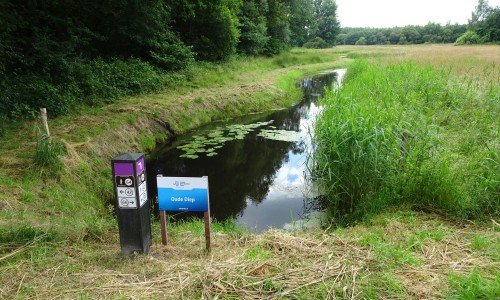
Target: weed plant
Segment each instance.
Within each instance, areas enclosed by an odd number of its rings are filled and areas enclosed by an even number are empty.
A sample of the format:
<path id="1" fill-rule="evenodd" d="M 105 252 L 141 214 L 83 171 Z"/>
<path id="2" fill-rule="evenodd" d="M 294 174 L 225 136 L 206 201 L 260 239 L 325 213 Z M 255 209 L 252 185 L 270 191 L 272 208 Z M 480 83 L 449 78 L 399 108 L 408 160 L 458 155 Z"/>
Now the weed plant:
<path id="1" fill-rule="evenodd" d="M 66 153 L 66 149 L 63 143 L 57 140 L 53 140 L 45 133 L 39 131 L 37 135 L 37 142 L 35 150 L 34 159 L 34 163 L 37 167 L 42 168 L 51 168 L 55 170 L 62 167 L 61 162 L 59 156 Z"/>
<path id="2" fill-rule="evenodd" d="M 429 66 L 423 67 L 413 63 L 405 62 L 382 67 L 369 64 L 365 61 L 358 61 L 348 70 L 343 88 L 327 93 L 324 100 L 325 109 L 317 121 L 315 139 L 317 149 L 313 156 L 314 165 L 313 175 L 325 193 L 329 215 L 336 223 L 347 224 L 356 220 L 368 213 L 376 213 L 393 204 L 409 203 L 415 208 L 426 210 L 439 210 L 463 218 L 471 218 L 483 216 L 500 216 L 500 202 L 499 198 L 500 182 L 498 125 L 499 105 L 499 85 L 491 82 L 486 90 L 469 79 L 461 82 L 454 80 L 449 69 L 437 69 Z"/>

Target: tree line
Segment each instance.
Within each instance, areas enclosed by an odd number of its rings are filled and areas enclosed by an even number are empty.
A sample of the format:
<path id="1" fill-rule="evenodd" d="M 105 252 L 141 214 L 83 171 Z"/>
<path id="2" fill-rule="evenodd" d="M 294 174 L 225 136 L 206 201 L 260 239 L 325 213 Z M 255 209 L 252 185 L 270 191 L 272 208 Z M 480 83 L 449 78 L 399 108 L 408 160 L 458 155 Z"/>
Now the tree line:
<path id="1" fill-rule="evenodd" d="M 439 24 L 431 22 L 424 26 L 409 26 L 389 28 L 342 28 L 340 33 L 337 37 L 337 45 L 396 45 L 434 43 L 454 43 L 459 45 L 466 44 L 500 43 L 500 7 L 490 7 L 487 0 L 478 0 L 478 4 L 473 12 L 467 24 L 447 24 L 443 26 Z"/>
<path id="2" fill-rule="evenodd" d="M 467 29 L 467 25 L 451 24 L 447 24 L 443 26 L 439 24 L 429 22 L 426 26 L 411 26 L 388 28 L 342 28 L 340 33 L 337 38 L 337 44 L 342 45 L 363 45 L 412 44 L 437 43 L 454 43 L 461 35 L 465 33 Z"/>
<path id="3" fill-rule="evenodd" d="M 187 69 L 195 61 L 224 61 L 235 55 L 275 55 L 294 46 L 302 46 L 308 42 L 328 46 L 334 45 L 340 26 L 336 16 L 337 5 L 333 0 L 66 0 L 7 0 L 0 3 L 0 118 L 20 118 L 28 116 L 42 106 L 47 107 L 52 114 L 63 114 L 81 105 L 98 105 L 126 95 L 155 91 L 164 86 L 166 78 L 163 73 Z"/>
<path id="4" fill-rule="evenodd" d="M 467 25 L 429 23 L 424 26 L 408 26 L 385 29 L 369 28 L 341 28 L 336 15 L 337 9 L 336 0 L 5 0 L 0 2 L 0 120 L 30 117 L 40 107 L 46 107 L 52 115 L 63 114 L 76 109 L 81 105 L 94 106 L 112 102 L 124 96 L 162 90 L 175 79 L 170 74 L 188 69 L 196 61 L 220 62 L 237 55 L 275 55 L 293 47 L 324 48 L 339 44 L 359 45 L 445 43 L 470 44 L 500 41 L 500 8 L 489 6 L 487 0 L 480 0 Z"/>

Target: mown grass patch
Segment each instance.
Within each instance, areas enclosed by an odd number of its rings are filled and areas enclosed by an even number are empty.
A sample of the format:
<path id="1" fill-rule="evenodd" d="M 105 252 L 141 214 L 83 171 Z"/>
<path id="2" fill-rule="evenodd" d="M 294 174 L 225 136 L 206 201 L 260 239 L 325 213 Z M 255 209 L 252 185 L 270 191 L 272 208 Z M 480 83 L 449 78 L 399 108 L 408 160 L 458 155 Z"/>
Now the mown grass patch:
<path id="1" fill-rule="evenodd" d="M 478 235 L 497 244 L 500 240 L 496 233 L 482 227 L 452 224 L 441 216 L 414 212 L 401 208 L 373 216 L 371 223 L 325 231 L 319 230 L 298 234 L 271 230 L 258 236 L 239 229 L 234 221 L 223 224 L 213 221 L 212 234 L 212 252 L 205 252 L 203 220 L 195 219 L 168 224 L 169 242 L 167 246 L 161 245 L 159 223 L 152 223 L 153 245 L 148 256 L 121 257 L 117 229 L 113 228 L 102 234 L 101 239 L 80 239 L 75 242 L 66 240 L 64 236 L 51 236 L 38 229 L 26 227 L 16 233 L 0 234 L 2 245 L 9 245 L 0 254 L 0 271 L 3 275 L 0 287 L 0 296 L 13 299 L 62 297 L 115 298 L 125 297 L 148 298 L 162 298 L 168 291 L 175 299 L 188 298 L 274 298 L 323 299 L 328 298 L 365 299 L 451 299 L 474 298 L 495 299 L 498 295 L 498 260 L 489 257 L 486 246 L 474 245 Z M 4 257 L 14 250 L 20 251 L 16 256 Z"/>

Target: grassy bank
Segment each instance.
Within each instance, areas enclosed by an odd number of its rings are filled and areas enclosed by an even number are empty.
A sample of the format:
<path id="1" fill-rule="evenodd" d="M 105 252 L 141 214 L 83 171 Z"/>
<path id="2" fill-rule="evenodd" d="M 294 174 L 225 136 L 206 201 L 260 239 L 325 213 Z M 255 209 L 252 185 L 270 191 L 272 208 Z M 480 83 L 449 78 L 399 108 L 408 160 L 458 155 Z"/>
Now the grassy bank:
<path id="1" fill-rule="evenodd" d="M 153 222 L 154 243 L 150 255 L 127 258 L 120 257 L 118 234 L 110 203 L 113 197 L 109 159 L 121 152 L 146 151 L 172 133 L 180 134 L 207 121 L 225 119 L 235 115 L 288 105 L 299 97 L 293 83 L 305 73 L 319 69 L 343 67 L 350 61 L 341 57 L 376 59 L 381 66 L 403 59 L 426 64 L 417 57 L 428 59 L 428 53 L 454 53 L 460 62 L 471 61 L 470 65 L 481 66 L 499 52 L 483 48 L 471 54 L 471 48 L 441 47 L 421 47 L 343 47 L 321 50 L 296 50 L 275 58 L 234 60 L 222 65 L 197 65 L 189 76 L 177 82 L 162 93 L 127 98 L 101 108 L 89 108 L 77 113 L 49 120 L 53 139 L 64 144 L 66 151 L 60 158 L 60 164 L 42 167 L 34 165 L 33 157 L 37 144 L 36 121 L 7 125 L 1 135 L 0 181 L 0 298 L 110 298 L 170 298 L 174 299 L 211 298 L 296 298 L 313 299 L 335 297 L 348 299 L 413 298 L 489 299 L 500 296 L 499 261 L 500 244 L 498 220 L 478 224 L 454 221 L 440 215 L 412 211 L 410 205 L 382 212 L 347 228 L 301 233 L 268 232 L 262 235 L 253 235 L 235 227 L 233 223 L 215 224 L 212 237 L 213 251 L 205 254 L 202 223 L 194 221 L 169 227 L 171 242 L 168 247 L 161 247 L 159 225 Z M 482 90 L 489 78 L 471 84 L 475 91 Z M 451 70 L 454 79 L 469 78 L 467 74 Z"/>
<path id="2" fill-rule="evenodd" d="M 300 97 L 300 91 L 295 84 L 304 73 L 323 68 L 335 68 L 338 55 L 334 53 L 325 56 L 315 52 L 300 50 L 272 58 L 246 58 L 230 61 L 222 65 L 200 64 L 192 67 L 189 78 L 180 79 L 174 87 L 162 93 L 128 98 L 101 108 L 86 108 L 80 112 L 48 120 L 54 144 L 63 144 L 66 153 L 59 157 L 60 162 L 45 166 L 43 160 L 50 159 L 50 151 L 54 152 L 43 139 L 38 121 L 17 123 L 7 126 L 2 136 L 0 166 L 0 208 L 0 224 L 6 240 L 16 241 L 19 232 L 33 227 L 38 231 L 77 241 L 89 236 L 98 238 L 102 233 L 115 226 L 110 210 L 113 199 L 110 164 L 110 159 L 119 153 L 128 152 L 146 152 L 154 147 L 156 143 L 173 134 L 181 134 L 191 129 L 213 120 L 223 120 L 247 113 L 283 107 L 296 102 Z M 37 165 L 33 159 L 36 152 L 42 160 Z M 18 240 L 24 240 L 22 232 Z"/>
<path id="3" fill-rule="evenodd" d="M 84 247 L 103 242 L 116 246 L 117 226 L 113 216 L 113 195 L 110 164 L 110 159 L 119 153 L 128 152 L 146 152 L 154 147 L 156 143 L 174 134 L 180 134 L 212 120 L 223 120 L 248 113 L 283 107 L 294 103 L 302 96 L 295 82 L 307 72 L 338 67 L 338 53 L 325 54 L 299 50 L 272 58 L 240 58 L 220 65 L 198 64 L 178 78 L 176 84 L 168 85 L 163 93 L 152 94 L 125 98 L 112 104 L 97 108 L 83 108 L 77 112 L 48 120 L 52 138 L 50 144 L 42 132 L 38 120 L 6 124 L 2 127 L 0 149 L 3 154 L 0 161 L 0 257 L 2 280 L 1 297 L 12 297 L 16 295 L 8 286 L 5 276 L 21 280 L 16 276 L 27 272 L 37 273 L 49 265 L 45 259 L 61 252 L 64 247 L 72 249 Z M 26 278 L 20 282 L 20 298 L 34 294 Z M 60 256 L 65 260 L 73 260 L 71 252 Z M 75 268 L 72 262 L 63 266 L 66 271 Z M 26 265 L 34 264 L 35 269 L 23 270 Z M 78 265 L 85 266 L 90 262 L 78 261 Z"/>

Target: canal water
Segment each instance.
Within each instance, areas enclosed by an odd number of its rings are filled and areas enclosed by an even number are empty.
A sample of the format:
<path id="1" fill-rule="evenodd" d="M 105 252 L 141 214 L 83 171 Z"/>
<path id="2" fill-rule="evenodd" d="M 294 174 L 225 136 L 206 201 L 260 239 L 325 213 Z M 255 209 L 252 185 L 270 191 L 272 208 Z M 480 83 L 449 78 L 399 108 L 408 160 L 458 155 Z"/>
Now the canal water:
<path id="1" fill-rule="evenodd" d="M 148 162 L 148 189 L 150 199 L 156 199 L 157 190 L 155 177 L 159 174 L 166 176 L 178 176 L 195 177 L 208 176 L 209 186 L 211 216 L 220 221 L 233 217 L 240 224 L 247 227 L 254 232 L 261 232 L 270 228 L 279 228 L 302 219 L 309 212 L 317 208 L 317 204 L 314 200 L 318 195 L 307 181 L 307 162 L 308 154 L 311 150 L 311 137 L 315 116 L 321 111 L 316 101 L 324 94 L 325 88 L 331 88 L 339 85 L 345 69 L 324 72 L 302 80 L 300 85 L 304 93 L 302 101 L 294 106 L 286 109 L 260 114 L 255 114 L 232 120 L 228 123 L 216 122 L 195 131 L 190 134 L 170 140 L 156 149 Z M 177 217 L 187 217 L 186 212 Z"/>

